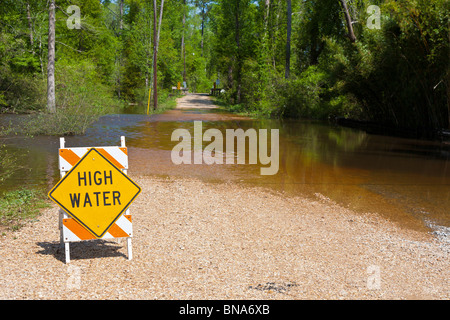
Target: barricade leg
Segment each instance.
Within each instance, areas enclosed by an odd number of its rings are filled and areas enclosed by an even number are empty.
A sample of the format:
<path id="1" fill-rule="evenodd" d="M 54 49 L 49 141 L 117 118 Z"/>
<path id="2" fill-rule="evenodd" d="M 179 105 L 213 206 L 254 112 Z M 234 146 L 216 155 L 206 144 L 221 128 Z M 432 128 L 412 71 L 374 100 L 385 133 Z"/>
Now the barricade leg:
<path id="1" fill-rule="evenodd" d="M 63 229 L 63 214 L 61 208 L 59 211 L 59 221 L 60 237 L 60 242 L 59 247 L 62 248 L 64 247 Z"/>
<path id="2" fill-rule="evenodd" d="M 70 246 L 69 242 L 65 242 L 65 260 L 66 264 L 70 262 Z"/>
<path id="3" fill-rule="evenodd" d="M 128 256 L 128 260 L 132 260 L 132 239 L 133 238 L 129 237 L 127 239 L 127 248 Z"/>

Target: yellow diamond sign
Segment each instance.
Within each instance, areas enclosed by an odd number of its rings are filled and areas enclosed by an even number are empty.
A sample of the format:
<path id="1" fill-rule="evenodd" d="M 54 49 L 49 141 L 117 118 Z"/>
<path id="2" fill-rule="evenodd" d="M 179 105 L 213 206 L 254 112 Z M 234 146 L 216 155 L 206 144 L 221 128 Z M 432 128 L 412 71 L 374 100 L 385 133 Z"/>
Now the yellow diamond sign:
<path id="1" fill-rule="evenodd" d="M 141 191 L 141 188 L 119 169 L 93 147 L 87 152 L 55 186 L 49 193 L 49 197 L 71 216 L 75 219 L 97 238 L 101 238 L 129 206 Z"/>

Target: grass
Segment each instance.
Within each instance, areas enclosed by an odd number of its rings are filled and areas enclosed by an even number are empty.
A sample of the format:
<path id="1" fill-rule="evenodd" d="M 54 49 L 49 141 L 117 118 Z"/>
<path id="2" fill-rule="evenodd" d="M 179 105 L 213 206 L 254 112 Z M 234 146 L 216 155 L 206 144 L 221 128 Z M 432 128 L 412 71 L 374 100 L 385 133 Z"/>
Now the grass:
<path id="1" fill-rule="evenodd" d="M 143 114 L 147 114 L 148 109 L 148 115 L 160 114 L 168 110 L 172 109 L 176 107 L 176 99 L 183 96 L 180 94 L 169 94 L 169 92 L 165 90 L 160 90 L 158 93 L 158 105 L 156 110 L 152 109 L 154 108 L 153 103 L 153 98 L 148 107 L 148 96 L 144 97 L 136 103 L 134 109 L 130 110 L 132 114 L 133 113 Z M 125 112 L 127 112 L 127 108 L 125 108 Z"/>
<path id="2" fill-rule="evenodd" d="M 175 108 L 177 104 L 176 102 L 177 98 L 179 98 L 183 96 L 179 94 L 176 95 L 170 95 L 160 102 L 162 103 L 158 103 L 158 107 L 156 111 L 155 109 L 152 114 L 155 113 L 161 113 L 167 110 L 169 110 Z"/>
<path id="3" fill-rule="evenodd" d="M 255 119 L 266 119 L 271 118 L 268 114 L 263 112 L 259 110 L 248 110 L 246 106 L 243 104 L 230 104 L 225 101 L 225 100 L 218 97 L 213 96 L 212 98 L 214 102 L 214 104 L 218 106 L 222 109 L 228 112 L 236 114 L 242 116 L 246 116 Z"/>
<path id="4" fill-rule="evenodd" d="M 49 207 L 43 192 L 37 190 L 21 188 L 23 189 L 6 192 L 0 196 L 0 227 L 13 231 L 20 229 L 28 220 L 35 218 L 39 215 L 41 209 Z"/>
<path id="5" fill-rule="evenodd" d="M 16 163 L 16 157 L 12 153 L 7 150 L 5 145 L 0 145 L 0 182 L 2 182 L 12 175 L 19 167 Z"/>

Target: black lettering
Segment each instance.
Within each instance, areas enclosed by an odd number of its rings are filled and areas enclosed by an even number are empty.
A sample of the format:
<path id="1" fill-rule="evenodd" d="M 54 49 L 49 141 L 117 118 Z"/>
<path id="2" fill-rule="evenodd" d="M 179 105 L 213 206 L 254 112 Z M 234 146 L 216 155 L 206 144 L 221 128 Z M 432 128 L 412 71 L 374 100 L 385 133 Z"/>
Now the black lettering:
<path id="1" fill-rule="evenodd" d="M 86 205 L 88 202 L 91 208 L 92 206 L 92 204 L 90 200 L 89 194 L 86 192 L 85 199 L 83 207 L 86 207 Z"/>
<path id="2" fill-rule="evenodd" d="M 104 206 L 109 206 L 112 204 L 110 203 L 105 202 L 109 199 L 109 196 L 105 195 L 110 193 L 110 191 L 104 191 L 103 194 Z"/>
<path id="3" fill-rule="evenodd" d="M 76 194 L 75 193 L 73 194 L 69 194 L 70 196 L 71 203 L 73 208 L 74 208 L 76 204 L 76 207 L 79 207 L 80 193 Z"/>
<path id="4" fill-rule="evenodd" d="M 118 191 L 113 191 L 113 205 L 116 205 L 116 199 L 119 205 L 121 205 L 120 198 L 119 200 L 120 196 L 120 192 Z"/>
<path id="5" fill-rule="evenodd" d="M 89 186 L 93 185 L 92 184 L 91 177 L 91 173 L 89 170 L 88 174 L 89 178 Z"/>
<path id="6" fill-rule="evenodd" d="M 96 205 L 99 206 L 99 194 L 102 192 L 94 192 L 93 192 L 95 196 L 96 194 Z"/>
<path id="7" fill-rule="evenodd" d="M 93 179 L 94 177 L 94 182 L 97 186 L 98 185 L 102 184 L 102 180 L 100 176 L 100 178 L 97 178 L 97 174 L 100 175 L 101 175 L 101 172 L 100 171 L 96 171 L 95 173 L 94 171 Z"/>
<path id="8" fill-rule="evenodd" d="M 112 179 L 112 172 L 110 169 L 109 174 L 109 176 L 106 175 L 106 170 L 104 173 L 104 178 L 105 182 L 104 180 L 105 186 L 107 183 L 107 179 L 111 180 L 110 181 L 110 184 L 113 184 Z"/>
<path id="9" fill-rule="evenodd" d="M 84 176 L 82 177 L 80 176 L 80 172 L 78 172 L 78 185 L 81 186 L 81 180 L 84 180 L 84 185 L 85 187 L 87 182 L 86 179 L 86 172 L 84 172 Z"/>

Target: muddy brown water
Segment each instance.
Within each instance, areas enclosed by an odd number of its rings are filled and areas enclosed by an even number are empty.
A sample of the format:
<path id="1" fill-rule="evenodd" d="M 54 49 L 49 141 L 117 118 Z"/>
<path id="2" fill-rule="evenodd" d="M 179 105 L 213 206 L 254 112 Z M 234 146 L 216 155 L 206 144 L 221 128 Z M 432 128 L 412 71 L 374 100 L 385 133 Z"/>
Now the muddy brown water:
<path id="1" fill-rule="evenodd" d="M 233 114 L 214 108 L 204 95 L 191 95 L 190 99 L 195 108 L 185 106 L 158 115 L 146 116 L 144 107 L 130 108 L 123 113 L 104 116 L 91 126 L 84 135 L 66 137 L 66 147 L 120 145 L 120 136 L 126 136 L 126 144 L 129 149 L 129 174 L 160 176 L 163 180 L 168 177 L 193 177 L 213 182 L 229 181 L 236 183 L 263 187 L 293 195 L 312 197 L 319 193 L 362 214 L 366 212 L 377 212 L 407 228 L 426 230 L 431 226 L 440 226 L 440 230 L 449 231 L 450 222 L 450 145 L 443 143 L 366 134 L 365 132 L 314 121 L 296 120 L 256 120 Z M 203 132 L 210 128 L 217 128 L 225 135 L 225 129 L 279 129 L 280 134 L 279 149 L 280 160 L 278 174 L 270 176 L 260 176 L 261 164 L 189 164 L 174 165 L 171 159 L 171 150 L 179 142 L 171 140 L 172 131 L 179 128 L 188 129 L 193 136 L 194 120 L 202 120 Z M 1 184 L 0 191 L 15 189 L 23 186 L 42 188 L 48 190 L 59 180 L 58 157 L 59 137 L 43 136 L 30 138 L 13 136 L 0 138 L 0 143 L 5 145 L 1 152 L 9 152 L 16 156 L 15 173 Z M 18 116 L 0 115 L 0 126 L 11 120 L 16 121 Z M 210 142 L 203 142 L 204 148 Z"/>

